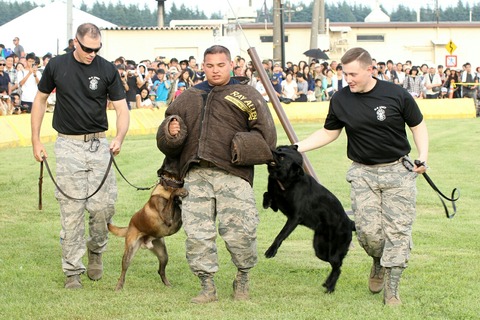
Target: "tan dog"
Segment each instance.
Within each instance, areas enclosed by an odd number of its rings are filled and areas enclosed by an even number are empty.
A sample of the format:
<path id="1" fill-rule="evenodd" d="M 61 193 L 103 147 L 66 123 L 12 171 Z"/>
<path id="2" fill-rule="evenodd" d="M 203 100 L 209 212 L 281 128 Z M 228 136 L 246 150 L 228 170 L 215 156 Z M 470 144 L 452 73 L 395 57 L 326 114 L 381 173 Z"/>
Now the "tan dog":
<path id="1" fill-rule="evenodd" d="M 151 250 L 157 257 L 159 261 L 159 266 L 158 273 L 165 285 L 171 286 L 165 274 L 165 269 L 168 262 L 168 256 L 165 244 L 164 237 L 174 234 L 179 230 L 182 224 L 181 215 L 181 211 L 178 205 L 179 199 L 188 195 L 187 189 L 168 186 L 165 182 L 156 185 L 152 192 L 149 200 L 144 207 L 134 214 L 131 219 L 128 227 L 117 227 L 112 224 L 108 224 L 108 230 L 117 236 L 125 237 L 125 250 L 122 261 L 122 271 L 115 290 L 121 290 L 123 287 L 127 270 L 137 250 L 142 246 Z"/>

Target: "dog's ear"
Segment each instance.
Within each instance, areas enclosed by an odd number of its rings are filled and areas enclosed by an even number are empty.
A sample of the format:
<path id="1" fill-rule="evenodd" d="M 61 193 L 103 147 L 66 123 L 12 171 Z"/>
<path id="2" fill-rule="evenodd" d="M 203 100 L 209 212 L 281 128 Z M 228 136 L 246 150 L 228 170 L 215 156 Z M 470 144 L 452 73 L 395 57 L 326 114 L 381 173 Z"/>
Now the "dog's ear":
<path id="1" fill-rule="evenodd" d="M 292 166 L 293 169 L 298 176 L 303 176 L 305 173 L 302 165 L 297 163 L 293 163 Z"/>
<path id="2" fill-rule="evenodd" d="M 294 144 L 290 146 L 292 147 L 291 148 L 297 151 L 298 151 L 298 145 Z"/>

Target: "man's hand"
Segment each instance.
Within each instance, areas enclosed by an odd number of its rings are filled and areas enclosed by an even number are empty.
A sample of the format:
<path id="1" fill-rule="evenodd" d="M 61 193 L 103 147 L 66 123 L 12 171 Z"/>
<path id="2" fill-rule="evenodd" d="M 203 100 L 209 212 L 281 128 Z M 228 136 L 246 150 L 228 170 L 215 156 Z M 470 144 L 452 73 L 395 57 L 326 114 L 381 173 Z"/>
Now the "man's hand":
<path id="1" fill-rule="evenodd" d="M 118 155 L 120 152 L 122 143 L 117 140 L 118 139 L 113 139 L 110 144 L 110 149 L 114 156 Z"/>
<path id="2" fill-rule="evenodd" d="M 169 124 L 168 130 L 169 128 L 169 134 L 172 136 L 176 136 L 180 131 L 180 125 L 177 119 L 172 119 Z"/>
<path id="3" fill-rule="evenodd" d="M 43 160 L 42 156 L 43 157 L 44 155 L 46 159 L 48 156 L 43 144 L 39 142 L 33 144 L 33 153 L 35 158 L 38 162 L 42 162 Z"/>

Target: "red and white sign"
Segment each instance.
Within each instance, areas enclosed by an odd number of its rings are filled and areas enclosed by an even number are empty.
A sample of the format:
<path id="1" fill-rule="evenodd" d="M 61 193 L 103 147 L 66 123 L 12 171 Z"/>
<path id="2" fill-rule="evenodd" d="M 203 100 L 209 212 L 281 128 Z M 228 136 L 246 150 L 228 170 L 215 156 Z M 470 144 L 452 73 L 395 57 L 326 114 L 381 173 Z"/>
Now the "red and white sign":
<path id="1" fill-rule="evenodd" d="M 446 55 L 446 61 L 445 63 L 446 67 L 452 68 L 453 67 L 457 67 L 457 56 L 455 55 Z"/>

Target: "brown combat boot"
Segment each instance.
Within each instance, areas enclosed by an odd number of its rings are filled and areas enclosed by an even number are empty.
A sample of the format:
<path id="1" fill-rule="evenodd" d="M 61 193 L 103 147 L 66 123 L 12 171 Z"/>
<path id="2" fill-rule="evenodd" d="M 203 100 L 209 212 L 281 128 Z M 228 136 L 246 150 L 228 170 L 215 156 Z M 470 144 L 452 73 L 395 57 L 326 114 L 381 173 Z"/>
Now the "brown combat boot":
<path id="1" fill-rule="evenodd" d="M 384 286 L 384 278 L 385 268 L 381 266 L 380 262 L 380 258 L 374 257 L 373 258 L 373 263 L 370 274 L 368 286 L 370 291 L 375 294 L 379 293 L 383 290 Z"/>
<path id="2" fill-rule="evenodd" d="M 249 276 L 248 272 L 244 272 L 239 270 L 237 273 L 235 280 L 233 282 L 233 299 L 239 301 L 248 300 L 249 298 Z"/>
<path id="3" fill-rule="evenodd" d="M 213 275 L 203 275 L 199 276 L 201 283 L 202 290 L 199 295 L 191 299 L 191 302 L 194 303 L 199 304 L 203 304 L 218 301 L 218 299 L 214 282 Z"/>
<path id="4" fill-rule="evenodd" d="M 386 268 L 385 275 L 385 281 L 384 300 L 384 304 L 390 306 L 397 306 L 402 305 L 399 294 L 399 284 L 402 272 L 404 268 L 398 267 L 393 267 L 389 268 Z"/>
<path id="5" fill-rule="evenodd" d="M 101 279 L 103 275 L 102 253 L 95 253 L 90 250 L 88 250 L 88 261 L 87 274 L 90 280 L 97 281 Z"/>
<path id="6" fill-rule="evenodd" d="M 67 277 L 64 284 L 65 289 L 81 289 L 82 287 L 80 276 L 81 275 L 70 275 L 72 276 L 67 276 Z"/>

